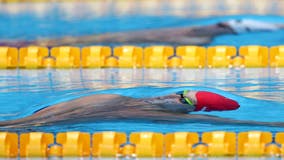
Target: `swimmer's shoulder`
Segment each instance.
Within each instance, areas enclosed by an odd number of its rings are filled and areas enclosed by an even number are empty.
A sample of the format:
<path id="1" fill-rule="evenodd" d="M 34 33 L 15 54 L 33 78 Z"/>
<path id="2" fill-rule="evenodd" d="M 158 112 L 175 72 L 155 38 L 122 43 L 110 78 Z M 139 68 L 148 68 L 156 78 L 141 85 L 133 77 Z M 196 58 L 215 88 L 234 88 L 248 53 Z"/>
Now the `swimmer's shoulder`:
<path id="1" fill-rule="evenodd" d="M 118 99 L 131 99 L 131 97 L 124 96 L 117 94 L 96 94 L 88 96 L 80 98 L 86 100 L 99 101 L 106 101 Z"/>

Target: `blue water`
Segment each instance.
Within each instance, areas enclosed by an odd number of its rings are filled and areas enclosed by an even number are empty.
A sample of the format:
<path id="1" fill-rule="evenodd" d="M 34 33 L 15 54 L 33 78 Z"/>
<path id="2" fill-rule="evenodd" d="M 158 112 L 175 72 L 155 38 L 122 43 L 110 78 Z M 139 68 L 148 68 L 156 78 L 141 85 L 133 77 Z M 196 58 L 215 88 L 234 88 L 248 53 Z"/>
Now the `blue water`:
<path id="1" fill-rule="evenodd" d="M 221 112 L 196 112 L 190 114 L 204 114 L 211 115 L 238 120 L 248 120 L 264 122 L 284 122 L 284 102 L 283 98 L 284 94 L 284 69 L 273 69 L 266 68 L 262 69 L 174 69 L 170 70 L 156 69 L 141 70 L 123 69 L 103 69 L 47 70 L 4 70 L 0 71 L 0 115 L 0 121 L 22 118 L 30 115 L 35 111 L 46 106 L 93 94 L 105 93 L 118 94 L 137 98 L 146 97 L 152 97 L 170 94 L 184 89 L 197 90 L 203 90 L 215 92 L 238 101 L 241 106 L 238 110 Z M 259 126 L 249 125 L 223 125 L 211 123 L 178 123 L 140 122 L 130 121 L 102 122 L 75 123 L 71 125 L 55 125 L 47 127 L 39 127 L 32 129 L 35 130 L 52 132 L 77 130 L 91 132 L 107 130 L 122 131 L 128 133 L 134 131 L 155 131 L 159 132 L 188 131 L 194 131 L 198 132 L 215 130 L 240 131 L 255 130 L 284 131 L 284 128 L 278 127 Z"/>
<path id="2" fill-rule="evenodd" d="M 161 70 L 157 69 L 139 70 L 117 69 L 51 70 L 0 70 L 0 121 L 22 118 L 30 115 L 35 111 L 44 107 L 84 96 L 101 93 L 112 93 L 138 98 L 159 96 L 168 94 L 185 89 L 213 91 L 238 101 L 241 106 L 237 111 L 215 112 L 198 112 L 190 114 L 204 114 L 239 120 L 247 120 L 263 122 L 284 122 L 284 77 L 284 69 L 273 69 L 265 68 L 263 69 L 185 69 L 181 70 L 169 69 Z M 284 17 L 272 15 L 263 16 L 251 15 L 242 15 L 199 18 L 158 15 L 149 16 L 138 14 L 133 14 L 121 16 L 117 16 L 111 13 L 101 16 L 86 14 L 83 9 L 76 10 L 77 17 L 69 16 L 63 13 L 58 6 L 59 4 L 53 3 L 46 13 L 39 15 L 32 12 L 27 12 L 19 14 L 11 14 L 0 11 L 0 40 L 34 40 L 40 38 L 59 38 L 65 36 L 81 36 L 93 34 L 163 28 L 208 25 L 231 19 L 240 19 L 247 18 L 276 23 L 284 23 Z M 34 130 L 53 132 L 77 130 L 90 132 L 110 130 L 127 132 L 138 131 L 155 131 L 159 132 L 186 131 L 194 131 L 199 132 L 217 130 L 240 131 L 255 130 L 284 131 L 284 128 L 276 127 L 245 125 L 222 125 L 211 123 L 181 123 L 177 124 L 136 122 L 128 122 L 119 121 L 115 122 L 90 122 L 86 124 L 58 125 L 34 128 Z M 255 44 L 269 46 L 284 44 L 284 30 L 271 32 L 259 32 L 236 35 L 225 35 L 216 37 L 209 45 L 232 45 L 237 46 Z M 28 7 L 34 4 L 24 4 Z"/>
<path id="3" fill-rule="evenodd" d="M 36 14 L 32 11 L 22 12 L 18 14 L 10 14 L 0 11 L 0 41 L 11 40 L 27 40 L 60 38 L 66 36 L 72 36 L 76 37 L 81 36 L 99 34 L 118 32 L 143 30 L 150 29 L 165 28 L 208 25 L 232 19 L 254 19 L 266 22 L 279 23 L 284 24 L 284 16 L 268 15 L 264 16 L 254 15 L 243 15 L 221 16 L 216 16 L 200 18 L 190 17 L 185 17 L 162 15 L 152 15 L 154 16 L 133 13 L 128 15 L 120 16 L 115 15 L 110 9 L 108 14 L 101 16 L 92 13 L 88 7 L 83 5 L 80 9 L 75 9 L 77 13 L 69 12 L 73 15 L 67 15 L 62 9 L 60 3 L 52 3 L 46 5 L 47 11 L 40 14 Z M 237 35 L 225 35 L 216 37 L 209 45 L 232 45 L 236 46 L 257 44 L 260 45 L 270 46 L 283 44 L 284 38 L 284 30 L 278 30 L 280 31 L 268 32 L 256 32 Z M 31 4 L 24 4 L 22 8 L 33 8 L 38 7 Z"/>

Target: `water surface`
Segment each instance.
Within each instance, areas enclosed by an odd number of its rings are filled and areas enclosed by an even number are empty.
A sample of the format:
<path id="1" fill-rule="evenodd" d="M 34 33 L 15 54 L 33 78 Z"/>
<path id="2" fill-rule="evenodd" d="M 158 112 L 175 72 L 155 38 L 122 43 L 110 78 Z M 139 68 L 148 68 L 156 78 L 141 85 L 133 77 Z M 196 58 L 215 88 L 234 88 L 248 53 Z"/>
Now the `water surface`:
<path id="1" fill-rule="evenodd" d="M 152 97 L 170 94 L 184 89 L 212 91 L 236 100 L 240 103 L 241 107 L 237 111 L 213 112 L 196 112 L 190 114 L 204 114 L 211 115 L 238 120 L 250 120 L 264 122 L 284 122 L 284 109 L 284 90 L 283 86 L 284 78 L 284 69 L 262 68 L 256 69 L 84 69 L 82 70 L 78 69 L 62 70 L 58 69 L 30 70 L 1 70 L 0 73 L 0 121 L 20 118 L 31 115 L 35 111 L 45 106 L 55 104 L 88 95 L 103 93 L 118 94 L 137 98 Z M 92 132 L 97 131 L 109 130 L 129 132 L 136 131 L 157 131 L 161 132 L 184 131 L 193 131 L 200 132 L 204 131 L 221 130 L 237 131 L 256 130 L 284 131 L 284 128 L 260 126 L 240 125 L 226 125 L 199 123 L 182 123 L 178 124 L 164 123 L 156 123 L 129 121 L 103 122 L 95 123 L 91 122 L 84 124 L 64 125 L 38 128 L 38 130 L 53 131 L 76 130 Z"/>

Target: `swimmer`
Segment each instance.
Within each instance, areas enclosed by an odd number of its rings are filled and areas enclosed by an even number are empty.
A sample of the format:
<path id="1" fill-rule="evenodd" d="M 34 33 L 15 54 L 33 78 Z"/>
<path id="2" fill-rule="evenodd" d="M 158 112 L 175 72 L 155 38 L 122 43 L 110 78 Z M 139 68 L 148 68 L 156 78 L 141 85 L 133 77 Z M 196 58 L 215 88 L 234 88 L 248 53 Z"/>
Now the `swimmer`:
<path id="1" fill-rule="evenodd" d="M 241 34 L 250 32 L 269 31 L 274 31 L 284 29 L 284 24 L 278 24 L 261 21 L 254 20 L 250 19 L 243 19 L 241 20 L 231 20 L 210 25 L 205 26 L 187 27 L 170 28 L 166 28 L 147 30 L 143 30 L 124 32 L 114 33 L 110 33 L 98 35 L 94 35 L 75 37 L 65 37 L 57 39 L 40 39 L 32 41 L 6 41 L 0 40 L 0 45 L 4 46 L 3 45 L 19 47 L 30 45 L 38 45 L 51 47 L 55 46 L 70 45 L 88 45 L 100 43 L 106 43 L 104 44 L 115 43 L 119 43 L 123 44 L 128 43 L 139 44 L 152 43 L 164 43 L 176 45 L 205 45 L 210 43 L 214 37 L 221 35 L 230 34 Z"/>
<path id="2" fill-rule="evenodd" d="M 171 119 L 180 118 L 179 115 L 191 112 L 204 110 L 205 111 L 217 111 L 234 110 L 239 108 L 239 104 L 235 101 L 211 92 L 201 91 L 186 91 L 188 90 L 164 96 L 151 98 L 141 98 L 141 99 L 111 94 L 100 94 L 84 97 L 43 108 L 37 111 L 31 116 L 21 119 L 9 122 L 4 122 L 0 123 L 0 126 L 5 126 L 2 124 L 17 125 L 32 125 L 58 123 L 62 122 L 67 123 L 69 122 L 74 123 L 74 121 L 79 122 L 117 120 L 130 119 L 153 120 L 162 120 L 171 121 Z"/>
<path id="3" fill-rule="evenodd" d="M 278 122 L 271 123 L 267 122 L 242 121 L 206 115 L 190 114 L 190 112 L 207 111 L 225 111 L 238 109 L 240 106 L 236 101 L 215 93 L 204 91 L 189 91 L 185 90 L 177 93 L 159 97 L 149 98 L 134 98 L 112 94 L 99 94 L 88 96 L 46 107 L 43 108 L 37 111 L 32 115 L 21 119 L 1 122 L 0 125 L 0 129 L 18 128 L 30 128 L 38 126 L 81 123 L 100 122 L 123 120 L 134 120 L 171 123 L 173 122 L 178 123 L 191 123 L 199 122 L 225 125 L 223 124 L 237 124 L 239 125 L 244 124 L 278 126 L 284 127 L 284 123 Z"/>

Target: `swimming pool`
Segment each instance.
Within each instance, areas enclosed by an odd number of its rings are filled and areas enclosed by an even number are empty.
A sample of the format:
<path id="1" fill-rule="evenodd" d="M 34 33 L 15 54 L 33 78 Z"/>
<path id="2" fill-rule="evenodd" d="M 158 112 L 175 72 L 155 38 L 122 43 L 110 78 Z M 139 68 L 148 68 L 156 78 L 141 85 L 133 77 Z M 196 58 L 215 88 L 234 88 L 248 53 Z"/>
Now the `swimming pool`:
<path id="1" fill-rule="evenodd" d="M 132 5 L 129 10 L 125 9 L 123 13 L 123 1 L 109 1 L 99 1 L 86 3 L 82 2 L 74 3 L 35 3 L 5 4 L 1 5 L 0 18 L 2 22 L 0 25 L 0 42 L 13 41 L 28 41 L 40 39 L 54 39 L 61 38 L 65 36 L 77 37 L 89 35 L 131 31 L 147 30 L 151 29 L 200 26 L 209 25 L 233 19 L 254 19 L 266 22 L 279 23 L 284 23 L 284 17 L 274 13 L 263 15 L 246 12 L 246 7 L 240 7 L 240 11 L 238 11 L 238 15 L 230 14 L 218 14 L 221 8 L 222 12 L 224 8 L 213 7 L 210 11 L 213 13 L 218 12 L 216 16 L 209 15 L 197 16 L 191 12 L 202 13 L 204 10 L 191 10 L 189 13 L 187 8 L 177 9 L 163 2 L 155 3 L 148 0 L 140 3 L 135 1 L 131 1 Z M 232 45 L 237 47 L 247 45 L 260 45 L 269 46 L 282 45 L 284 30 L 278 30 L 273 32 L 253 32 L 239 35 L 233 34 L 223 35 L 213 38 L 211 42 L 207 45 L 211 46 L 218 45 Z M 111 43 L 83 43 L 76 46 L 95 45 L 101 44 L 114 46 L 122 44 Z M 146 46 L 153 45 L 150 43 L 139 43 L 134 45 Z M 203 7 L 202 3 L 194 6 L 192 2 L 192 7 Z M 222 1 L 217 0 L 218 4 L 223 5 Z M 182 0 L 182 4 L 191 5 Z M 229 10 L 230 5 L 223 6 Z M 182 13 L 177 15 L 173 13 L 178 12 Z M 273 12 L 273 6 L 266 6 L 271 8 Z M 154 12 L 156 8 L 160 12 Z M 75 9 L 80 7 L 80 11 Z M 274 4 L 281 3 L 277 1 Z M 71 11 L 76 10 L 76 12 Z"/>
<path id="2" fill-rule="evenodd" d="M 1 121 L 20 118 L 30 115 L 35 111 L 46 106 L 93 94 L 104 93 L 111 93 L 134 97 L 151 97 L 165 95 L 185 89 L 212 91 L 236 100 L 240 103 L 241 107 L 237 111 L 215 112 L 197 112 L 191 114 L 204 114 L 211 115 L 238 120 L 247 120 L 269 122 L 284 122 L 283 116 L 276 116 L 282 114 L 283 98 L 283 68 L 230 69 L 149 69 L 145 70 L 141 69 L 114 69 L 78 69 L 62 70 L 58 69 L 44 70 L 1 70 L 1 93 L 0 97 L 2 100 Z M 193 131 L 198 132 L 219 130 L 232 131 L 262 130 L 275 132 L 284 130 L 284 127 L 276 127 L 232 124 L 232 125 L 196 122 L 192 123 L 171 124 L 155 122 L 149 123 L 150 122 L 120 121 L 114 122 L 96 122 L 80 123 L 72 125 L 57 125 L 46 127 L 42 127 L 32 128 L 36 131 L 50 131 L 54 132 L 75 130 L 90 132 L 110 130 L 119 131 L 123 131 L 129 133 L 135 131 L 158 131 L 163 133 L 178 131 Z"/>
<path id="3" fill-rule="evenodd" d="M 241 106 L 238 110 L 221 112 L 195 112 L 189 114 L 197 114 L 213 116 L 228 119 L 228 122 L 193 121 L 182 123 L 174 123 L 155 121 L 142 121 L 130 120 L 92 122 L 65 124 L 54 124 L 50 126 L 41 126 L 25 128 L 10 128 L 0 127 L 0 131 L 14 131 L 20 133 L 38 131 L 53 133 L 72 131 L 79 131 L 93 133 L 104 131 L 115 131 L 129 134 L 134 132 L 147 131 L 165 133 L 184 131 L 202 133 L 208 131 L 226 131 L 239 132 L 255 130 L 275 133 L 284 131 L 284 125 L 273 126 L 273 122 L 284 122 L 283 112 L 284 102 L 283 98 L 284 94 L 283 84 L 284 80 L 284 68 L 214 68 L 192 69 L 169 68 L 165 69 L 120 69 L 116 68 L 72 69 L 8 69 L 0 70 L 0 121 L 4 121 L 22 118 L 31 115 L 36 111 L 47 106 L 94 94 L 118 94 L 138 98 L 160 96 L 186 89 L 191 90 L 203 90 L 215 92 L 238 101 Z M 277 23 L 284 23 L 284 17 L 275 15 L 255 15 L 243 13 L 239 15 L 216 16 L 197 18 L 193 16 L 185 10 L 181 12 L 183 16 L 178 16 L 170 14 L 165 14 L 169 6 L 163 5 L 157 14 L 144 14 L 143 9 L 135 10 L 135 7 L 127 11 L 127 14 L 117 14 L 117 8 L 108 1 L 101 6 L 112 10 L 106 13 L 97 8 L 88 7 L 89 3 L 77 3 L 71 5 L 67 3 L 36 3 L 6 4 L 0 6 L 0 20 L 4 23 L 0 23 L 0 33 L 1 41 L 30 41 L 38 39 L 54 39 L 66 36 L 78 37 L 87 35 L 140 30 L 191 26 L 209 25 L 232 19 L 254 19 Z M 255 45 L 274 46 L 283 44 L 284 29 L 272 32 L 258 32 L 242 34 L 229 34 L 216 37 L 206 46 L 225 45 L 232 45 L 237 47 L 251 44 Z M 255 122 L 264 122 L 267 124 L 259 125 L 242 123 L 238 121 Z M 102 45 L 99 43 L 75 44 L 79 47 L 93 45 Z M 101 43 L 112 47 L 125 44 L 110 43 L 106 44 Z M 143 47 L 153 45 L 148 43 L 134 44 Z M 73 12 L 77 7 L 81 8 L 81 12 Z M 184 12 L 188 13 L 184 17 Z"/>

